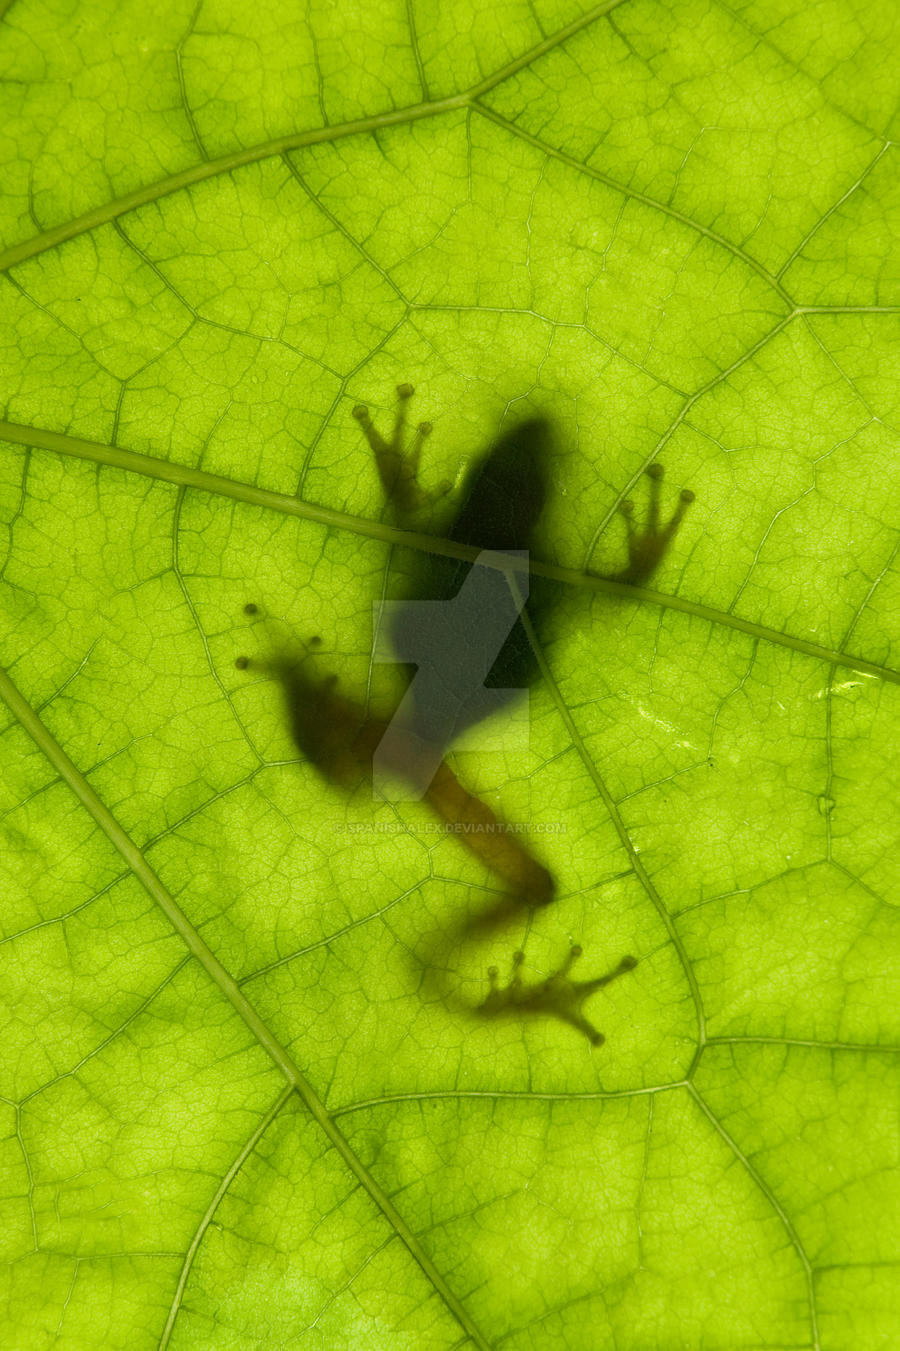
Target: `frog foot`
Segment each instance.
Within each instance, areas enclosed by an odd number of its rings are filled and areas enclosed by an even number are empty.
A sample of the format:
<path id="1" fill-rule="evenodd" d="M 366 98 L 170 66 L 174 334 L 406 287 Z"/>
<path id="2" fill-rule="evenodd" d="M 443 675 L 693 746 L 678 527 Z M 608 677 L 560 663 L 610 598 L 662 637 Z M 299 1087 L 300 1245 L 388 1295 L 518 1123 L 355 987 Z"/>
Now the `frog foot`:
<path id="1" fill-rule="evenodd" d="M 385 495 L 400 516 L 411 516 L 431 505 L 451 489 L 452 484 L 445 479 L 434 493 L 428 494 L 418 483 L 419 465 L 423 444 L 433 429 L 432 423 L 424 420 L 417 425 L 410 447 L 404 448 L 407 406 L 414 393 L 413 385 L 406 383 L 397 386 L 397 406 L 393 431 L 389 440 L 385 439 L 376 428 L 365 405 L 357 405 L 352 410 L 375 456 L 376 465 Z"/>
<path id="2" fill-rule="evenodd" d="M 262 626 L 265 630 L 270 652 L 267 657 L 240 655 L 235 658 L 234 666 L 239 670 L 253 669 L 277 675 L 280 666 L 285 664 L 302 665 L 322 643 L 321 637 L 313 636 L 305 643 L 297 639 L 286 623 L 265 613 L 256 603 L 249 602 L 243 606 L 243 614 L 254 624 Z M 332 682 L 338 681 L 335 675 Z"/>
<path id="3" fill-rule="evenodd" d="M 526 956 L 521 950 L 513 953 L 512 974 L 508 985 L 501 988 L 498 982 L 499 972 L 495 965 L 488 969 L 490 992 L 476 1011 L 483 1017 L 532 1014 L 556 1018 L 572 1026 L 585 1035 L 593 1046 L 603 1045 L 605 1038 L 582 1013 L 582 1006 L 593 994 L 636 966 L 638 961 L 632 956 L 623 957 L 617 967 L 602 976 L 582 981 L 571 980 L 569 972 L 582 953 L 580 945 L 573 945 L 561 967 L 544 980 L 531 984 L 522 982 L 521 970 Z"/>
<path id="4" fill-rule="evenodd" d="M 615 580 L 639 585 L 647 580 L 662 560 L 680 526 L 688 507 L 695 499 L 695 494 L 689 489 L 682 489 L 675 511 L 667 522 L 660 524 L 660 487 L 665 472 L 662 465 L 655 463 L 645 471 L 650 481 L 649 499 L 646 522 L 642 527 L 636 525 L 634 519 L 635 506 L 631 500 L 622 501 L 619 509 L 626 522 L 628 555 L 628 567 L 615 576 Z"/>

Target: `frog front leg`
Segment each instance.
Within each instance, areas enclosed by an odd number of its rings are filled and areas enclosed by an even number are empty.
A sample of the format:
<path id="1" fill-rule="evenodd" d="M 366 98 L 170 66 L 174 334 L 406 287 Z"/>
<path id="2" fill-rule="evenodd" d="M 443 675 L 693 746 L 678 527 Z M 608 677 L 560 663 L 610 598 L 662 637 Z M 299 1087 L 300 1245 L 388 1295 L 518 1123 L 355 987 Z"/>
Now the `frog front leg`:
<path id="1" fill-rule="evenodd" d="M 660 490 L 665 471 L 662 465 L 655 463 L 645 471 L 650 483 L 646 522 L 642 527 L 635 523 L 635 503 L 630 500 L 623 501 L 619 509 L 626 522 L 628 559 L 628 566 L 608 579 L 635 585 L 644 585 L 663 559 L 683 520 L 689 506 L 695 499 L 695 494 L 689 489 L 682 489 L 674 512 L 667 522 L 660 524 Z"/>
<path id="2" fill-rule="evenodd" d="M 410 446 L 404 447 L 407 407 L 415 391 L 413 384 L 403 383 L 397 386 L 397 406 L 393 431 L 389 440 L 382 436 L 372 421 L 367 405 L 357 405 L 352 410 L 374 454 L 376 466 L 385 496 L 401 520 L 412 519 L 420 516 L 451 489 L 452 484 L 445 479 L 434 493 L 427 493 L 419 484 L 418 475 L 422 449 L 425 441 L 433 429 L 431 422 L 423 421 L 418 424 Z"/>

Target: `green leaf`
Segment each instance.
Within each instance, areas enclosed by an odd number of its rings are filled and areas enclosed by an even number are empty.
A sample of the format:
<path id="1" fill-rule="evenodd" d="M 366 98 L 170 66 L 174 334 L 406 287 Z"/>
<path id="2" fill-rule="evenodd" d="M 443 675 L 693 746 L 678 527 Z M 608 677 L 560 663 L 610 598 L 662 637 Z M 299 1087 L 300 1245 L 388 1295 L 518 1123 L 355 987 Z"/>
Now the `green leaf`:
<path id="1" fill-rule="evenodd" d="M 898 863 L 900 300 L 895 7 L 765 0 L 605 3 L 270 5 L 16 1 L 0 6 L 2 329 L 0 336 L 4 857 L 1 911 L 4 1343 L 17 1351 L 315 1351 L 558 1351 L 877 1351 L 900 1341 L 900 1059 Z M 423 461 L 424 486 L 453 480 L 515 414 L 550 417 L 556 434 L 543 560 L 563 581 L 523 732 L 457 747 L 458 777 L 514 824 L 558 882 L 556 903 L 498 933 L 471 927 L 496 898 L 496 879 L 419 805 L 345 795 L 298 757 L 274 683 L 234 663 L 259 643 L 243 609 L 250 601 L 320 647 L 317 663 L 355 700 L 385 696 L 392 673 L 372 664 L 372 611 L 429 543 L 390 524 L 352 406 L 364 401 L 383 424 L 400 382 L 416 384 L 416 416 L 434 423 Z M 638 967 L 587 1001 L 602 1047 L 550 1016 L 475 1017 L 494 965 L 504 985 L 520 948 L 531 983 L 556 972 L 575 943 L 584 980 L 635 954 Z M 658 459 L 670 500 L 686 485 L 697 499 L 648 594 L 597 582 L 624 557 L 617 507 Z"/>

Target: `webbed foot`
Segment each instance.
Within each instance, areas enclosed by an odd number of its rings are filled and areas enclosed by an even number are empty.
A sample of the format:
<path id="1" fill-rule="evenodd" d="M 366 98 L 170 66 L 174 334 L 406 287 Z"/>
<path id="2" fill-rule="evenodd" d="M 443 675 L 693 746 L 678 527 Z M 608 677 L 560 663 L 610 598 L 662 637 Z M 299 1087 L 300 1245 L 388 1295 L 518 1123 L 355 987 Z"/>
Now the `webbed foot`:
<path id="1" fill-rule="evenodd" d="M 619 509 L 626 522 L 628 555 L 628 567 L 614 576 L 614 580 L 639 585 L 647 581 L 665 555 L 684 517 L 688 507 L 695 499 L 695 494 L 689 489 L 682 489 L 675 511 L 667 522 L 660 524 L 660 487 L 664 474 L 664 467 L 656 462 L 645 471 L 650 481 L 649 499 L 646 522 L 643 526 L 636 525 L 634 518 L 635 504 L 630 500 L 623 501 Z"/>
<path id="2" fill-rule="evenodd" d="M 379 475 L 386 498 L 393 505 L 400 516 L 413 516 L 446 494 L 453 485 L 448 481 L 443 481 L 435 492 L 430 494 L 421 487 L 418 481 L 419 463 L 424 442 L 433 429 L 431 422 L 423 421 L 418 424 L 410 446 L 404 447 L 407 406 L 414 393 L 414 387 L 409 383 L 397 385 L 397 408 L 393 430 L 389 440 L 382 436 L 375 426 L 365 405 L 356 405 L 353 410 L 353 416 L 359 423 L 374 454 Z"/>
<path id="3" fill-rule="evenodd" d="M 521 971 L 526 955 L 520 951 L 513 954 L 512 973 L 508 986 L 499 986 L 499 972 L 497 967 L 489 967 L 490 992 L 477 1011 L 483 1017 L 531 1014 L 554 1018 L 569 1024 L 585 1035 L 592 1045 L 602 1045 L 605 1038 L 582 1013 L 582 1006 L 594 993 L 637 965 L 637 960 L 631 956 L 624 957 L 616 968 L 602 976 L 582 981 L 571 980 L 569 973 L 574 963 L 583 954 L 580 945 L 573 945 L 559 969 L 544 980 L 529 985 L 522 981 Z"/>

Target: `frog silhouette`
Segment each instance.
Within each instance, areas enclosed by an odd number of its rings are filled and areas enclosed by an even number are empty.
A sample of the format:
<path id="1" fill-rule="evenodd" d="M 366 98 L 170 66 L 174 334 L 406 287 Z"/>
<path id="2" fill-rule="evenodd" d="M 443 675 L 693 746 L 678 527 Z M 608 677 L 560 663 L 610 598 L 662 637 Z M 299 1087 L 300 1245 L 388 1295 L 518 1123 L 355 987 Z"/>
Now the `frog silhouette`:
<path id="1" fill-rule="evenodd" d="M 388 628 L 393 659 L 408 668 L 407 691 L 392 712 L 374 714 L 340 692 L 336 675 L 317 676 L 313 670 L 317 636 L 302 644 L 280 641 L 267 662 L 238 657 L 237 667 L 262 666 L 282 683 L 294 742 L 324 778 L 348 791 L 381 774 L 408 785 L 407 798 L 422 798 L 504 886 L 499 900 L 445 932 L 444 948 L 506 927 L 511 920 L 553 901 L 557 886 L 550 872 L 488 806 L 462 784 L 444 756 L 458 736 L 521 696 L 540 674 L 536 651 L 557 584 L 532 575 L 529 567 L 547 497 L 552 435 L 547 419 L 525 419 L 497 439 L 465 476 L 458 504 L 443 528 L 445 539 L 468 550 L 465 559 L 438 550 L 421 553 L 407 577 L 405 596 L 389 606 Z M 575 1026 L 596 1046 L 603 1040 L 580 1010 L 584 999 L 636 965 L 634 957 L 624 957 L 613 971 L 589 981 L 573 981 L 568 972 L 582 950 L 576 944 L 553 974 L 528 986 L 522 979 L 523 954 L 517 953 L 508 987 L 499 986 L 497 968 L 489 969 L 490 989 L 483 1003 L 468 1011 L 483 1017 L 544 1015 Z M 447 482 L 428 495 L 418 482 L 419 458 L 432 424 L 420 423 L 408 448 L 405 444 L 406 409 L 414 388 L 400 384 L 395 424 L 389 440 L 381 435 L 363 405 L 352 410 L 372 450 L 385 497 L 399 525 L 416 527 L 429 520 L 451 489 Z M 671 519 L 660 524 L 661 466 L 652 465 L 647 523 L 638 528 L 630 500 L 620 504 L 627 528 L 628 563 L 612 580 L 641 584 L 653 572 L 674 536 L 694 493 L 683 489 Z M 441 968 L 441 952 L 429 951 L 426 967 Z M 257 618 L 260 608 L 251 601 L 244 612 Z"/>

